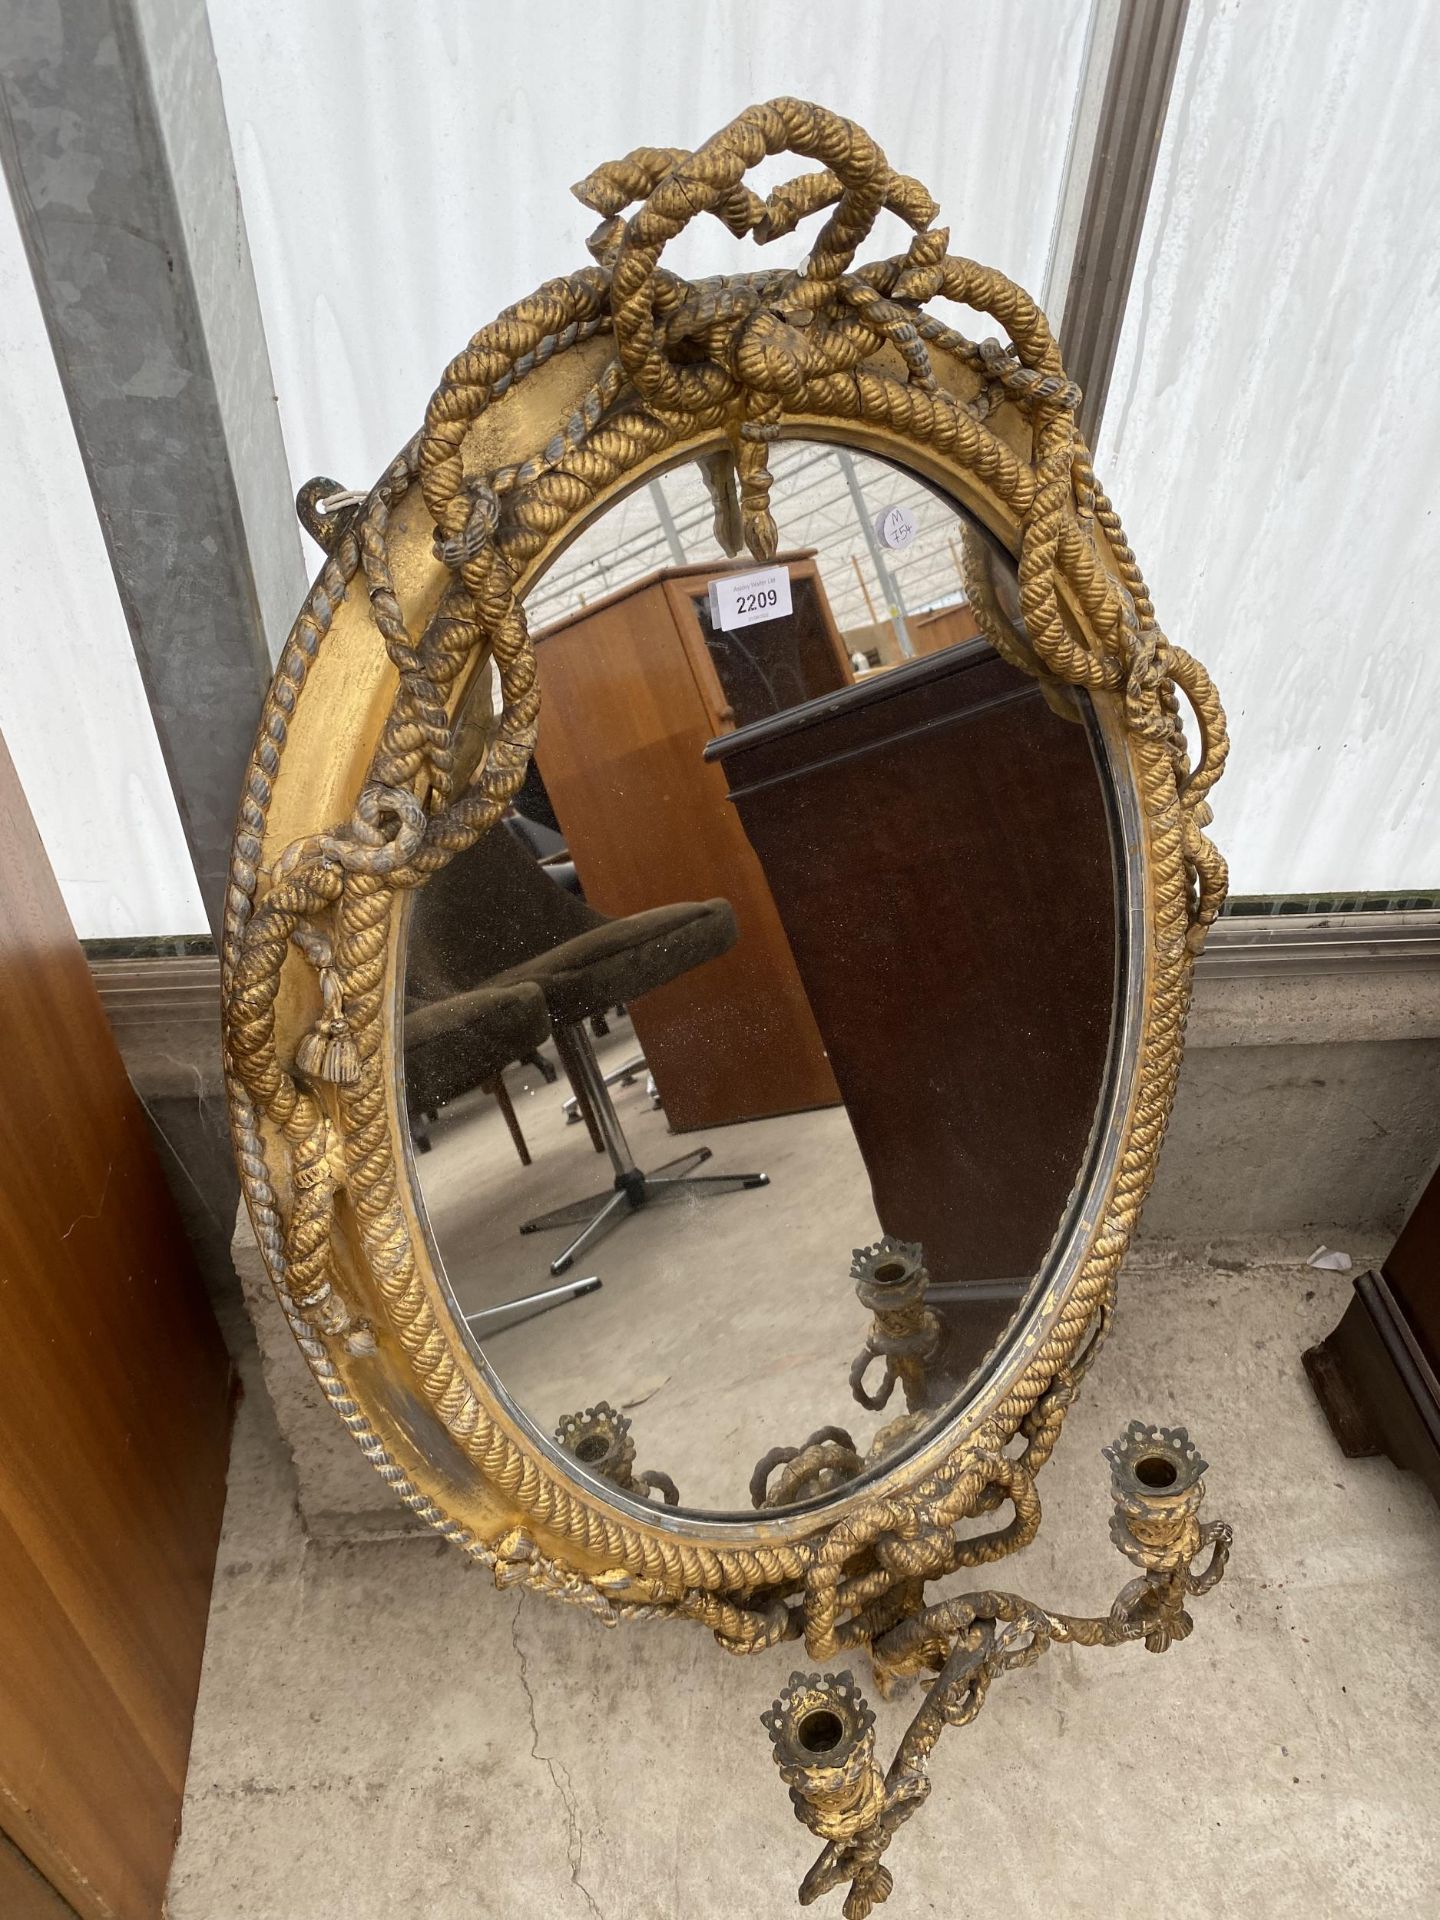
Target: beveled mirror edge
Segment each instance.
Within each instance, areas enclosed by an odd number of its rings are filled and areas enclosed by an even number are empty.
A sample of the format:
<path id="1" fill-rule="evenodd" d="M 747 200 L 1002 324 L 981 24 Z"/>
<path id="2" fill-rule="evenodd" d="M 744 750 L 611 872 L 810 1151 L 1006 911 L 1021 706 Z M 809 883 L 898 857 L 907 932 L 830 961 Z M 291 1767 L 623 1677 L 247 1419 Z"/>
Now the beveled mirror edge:
<path id="1" fill-rule="evenodd" d="M 298 1083 L 279 1060 L 295 1057 L 315 1030 L 316 982 L 284 945 L 316 902 L 340 899 L 347 882 L 327 865 L 340 857 L 305 843 L 338 842 L 346 808 L 307 809 L 302 791 L 276 810 L 291 832 L 276 832 L 269 803 L 281 800 L 283 747 L 301 713 L 304 681 L 337 605 L 342 627 L 364 618 L 345 597 L 345 560 L 353 573 L 360 556 L 349 530 L 336 530 L 336 551 L 343 556 L 322 573 L 321 605 L 313 592 L 268 702 L 237 843 L 232 919 L 226 953 L 228 1032 L 236 1136 L 247 1196 L 270 1270 L 322 1386 L 382 1471 L 433 1525 L 496 1566 L 497 1576 L 551 1587 L 604 1612 L 662 1609 L 692 1592 L 696 1618 L 714 1615 L 698 1596 L 729 1586 L 744 1589 L 797 1576 L 816 1564 L 812 1535 L 831 1530 L 837 1511 L 754 1525 L 750 1548 L 712 1548 L 705 1539 L 665 1540 L 655 1516 L 618 1520 L 573 1485 L 560 1485 L 526 1449 L 497 1405 L 479 1420 L 464 1367 L 452 1354 L 425 1382 L 446 1438 L 433 1457 L 406 1442 L 407 1423 L 396 1419 L 382 1441 L 366 1414 L 392 1352 L 360 1310 L 416 1312 L 395 1346 L 428 1359 L 435 1326 L 421 1326 L 414 1273 L 405 1266 L 415 1247 L 413 1197 L 380 1192 L 369 1167 L 341 1154 L 345 1134 L 360 1142 L 362 1161 L 378 1131 L 388 1127 L 392 1151 L 398 1117 L 359 1096 Z M 1124 671 L 1136 715 L 1126 714 L 1125 753 L 1134 773 L 1146 837 L 1146 995 L 1139 1069 L 1126 1103 L 1116 1175 L 1088 1257 L 1067 1295 L 1055 1297 L 1036 1352 L 985 1409 L 945 1435 L 950 1454 L 937 1461 L 931 1448 L 905 1461 L 868 1504 L 900 1497 L 933 1497 L 966 1475 L 968 1442 L 1003 1443 L 1076 1356 L 1097 1311 L 1109 1303 L 1114 1274 L 1151 1172 L 1173 1089 L 1193 955 L 1224 876 L 1202 835 L 1204 793 L 1217 774 L 1224 743 L 1216 706 L 1202 718 L 1209 735 L 1204 782 L 1180 775 L 1162 691 L 1182 677 L 1188 694 L 1209 689 L 1188 656 L 1169 648 L 1161 671 L 1152 644 L 1148 686 L 1131 661 Z M 891 427 L 858 431 L 852 443 L 864 447 L 873 431 L 877 450 L 910 466 L 932 460 L 947 486 L 1022 555 L 1022 577 L 1037 548 L 1036 501 L 1044 488 L 1062 523 L 1077 526 L 1074 481 L 1073 405 L 1042 320 L 1009 283 L 930 249 L 923 264 L 938 290 L 992 309 L 1017 338 L 1016 390 L 991 413 L 1022 438 L 1027 409 L 1042 446 L 1042 458 L 1005 482 L 1026 501 L 1014 512 L 961 464 L 923 451 Z M 1091 661 L 1114 658 L 1119 620 L 1106 636 L 1087 618 L 1081 598 L 1117 608 L 1126 589 L 1132 614 L 1144 592 L 1127 548 L 1120 559 L 1106 533 L 1109 517 L 1066 571 L 1059 543 L 1049 541 L 1050 591 L 1065 598 Z M 364 953 L 312 959 L 321 973 L 347 973 L 354 992 L 340 996 L 343 1012 L 367 1002 L 394 956 L 395 927 Z M 373 629 L 347 650 L 355 676 L 344 704 L 364 728 L 394 681 L 393 669 L 377 666 Z M 867 379 L 886 406 L 917 405 L 908 384 L 886 374 L 899 350 L 889 344 L 866 360 Z M 319 782 L 359 805 L 367 770 L 357 751 Z M 940 348 L 933 357 L 950 392 L 977 393 L 984 382 Z M 262 871 L 288 846 L 293 856 L 251 914 Z M 390 520 L 389 502 L 376 495 L 365 512 L 367 530 Z M 784 418 L 791 432 L 814 428 L 816 416 L 804 411 Z M 993 476 L 1004 449 L 991 433 L 983 448 Z M 536 387 L 526 386 L 537 419 L 555 414 Z M 371 1075 L 388 1042 L 367 1030 Z M 462 1496 L 468 1520 L 455 1520 L 440 1503 Z M 1063 474 L 1054 465 L 1053 444 L 1062 438 L 1069 449 Z M 400 1236 L 392 1215 L 377 1228 L 381 1212 L 397 1205 L 407 1224 Z M 397 607 L 424 597 L 407 594 L 396 563 Z M 780 139 L 797 151 L 812 151 L 804 133 Z M 916 244 L 899 271 L 922 271 Z M 377 832 L 379 819 L 362 816 L 353 832 Z M 1204 883 L 1196 901 L 1191 875 L 1200 861 Z M 1097 582 L 1093 568 L 1102 555 L 1107 579 Z M 1041 1465 L 1054 1441 L 1049 1432 L 1038 1453 Z M 519 331 L 524 302 L 507 319 Z M 850 430 L 846 420 L 828 423 L 836 433 Z M 418 576 L 440 571 L 420 561 Z M 470 562 L 459 573 L 471 588 Z M 359 1191 L 339 1199 L 347 1182 Z"/>

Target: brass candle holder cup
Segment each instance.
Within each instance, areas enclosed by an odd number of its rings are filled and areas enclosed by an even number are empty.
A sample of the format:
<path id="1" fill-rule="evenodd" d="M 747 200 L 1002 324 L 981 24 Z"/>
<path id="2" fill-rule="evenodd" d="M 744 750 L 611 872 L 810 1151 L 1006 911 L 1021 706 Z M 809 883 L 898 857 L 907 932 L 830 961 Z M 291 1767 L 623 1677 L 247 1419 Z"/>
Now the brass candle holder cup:
<path id="1" fill-rule="evenodd" d="M 630 1419 L 602 1400 L 593 1407 L 561 1417 L 554 1437 L 561 1448 L 591 1473 L 625 1491 L 642 1494 L 659 1493 L 665 1505 L 678 1505 L 679 1495 L 673 1479 L 658 1470 L 636 1470 L 636 1447 Z"/>

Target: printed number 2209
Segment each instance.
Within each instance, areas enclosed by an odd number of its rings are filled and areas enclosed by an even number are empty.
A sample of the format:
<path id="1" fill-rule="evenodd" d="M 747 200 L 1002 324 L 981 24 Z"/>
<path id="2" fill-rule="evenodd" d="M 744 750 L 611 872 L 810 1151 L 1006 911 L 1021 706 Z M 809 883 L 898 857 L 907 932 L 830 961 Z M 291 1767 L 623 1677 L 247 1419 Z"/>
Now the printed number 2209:
<path id="1" fill-rule="evenodd" d="M 710 582 L 709 593 L 712 625 L 717 629 L 726 630 L 785 617 L 792 613 L 791 584 L 788 569 L 781 564 L 766 569 L 735 575 L 720 575 Z"/>

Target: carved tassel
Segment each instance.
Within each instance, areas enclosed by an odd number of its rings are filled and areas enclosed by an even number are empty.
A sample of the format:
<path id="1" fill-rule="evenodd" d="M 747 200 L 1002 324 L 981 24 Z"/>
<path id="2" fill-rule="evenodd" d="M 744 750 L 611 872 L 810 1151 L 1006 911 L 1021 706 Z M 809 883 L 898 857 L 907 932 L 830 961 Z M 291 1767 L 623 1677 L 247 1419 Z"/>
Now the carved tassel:
<path id="1" fill-rule="evenodd" d="M 360 1072 L 360 1059 L 358 1049 L 344 1012 L 339 982 L 332 969 L 324 968 L 321 973 L 323 1009 L 320 1019 L 302 1037 L 297 1047 L 295 1063 L 298 1071 L 310 1080 L 342 1085 L 355 1084 Z"/>
<path id="2" fill-rule="evenodd" d="M 358 1079 L 360 1065 L 358 1049 L 343 1014 L 337 1022 L 323 1018 L 301 1038 L 296 1055 L 296 1067 L 307 1079 L 349 1086 Z"/>
<path id="3" fill-rule="evenodd" d="M 751 420 L 742 425 L 736 463 L 739 482 L 743 538 L 754 558 L 762 564 L 772 561 L 778 548 L 778 529 L 769 507 L 772 479 L 769 463 L 769 444 L 778 435 L 778 427 L 770 423 Z"/>
<path id="4" fill-rule="evenodd" d="M 714 537 L 728 557 L 737 558 L 744 547 L 744 528 L 737 488 L 736 470 L 734 454 L 728 449 L 700 457 L 698 465 L 712 504 Z"/>

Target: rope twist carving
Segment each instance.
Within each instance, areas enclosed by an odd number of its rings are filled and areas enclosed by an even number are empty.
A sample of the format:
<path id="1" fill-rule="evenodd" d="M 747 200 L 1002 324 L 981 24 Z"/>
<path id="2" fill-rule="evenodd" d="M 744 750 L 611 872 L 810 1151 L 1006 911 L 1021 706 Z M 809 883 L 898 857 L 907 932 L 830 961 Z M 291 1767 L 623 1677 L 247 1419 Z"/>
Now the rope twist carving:
<path id="1" fill-rule="evenodd" d="M 546 284 L 481 330 L 443 372 L 420 431 L 359 506 L 333 511 L 334 483 L 315 483 L 305 503 L 327 555 L 282 656 L 261 720 L 234 845 L 225 942 L 226 1060 L 237 1154 L 256 1232 L 282 1302 L 323 1391 L 401 1499 L 501 1578 L 556 1592 L 604 1618 L 697 1618 L 734 1651 L 751 1651 L 802 1634 L 814 1658 L 872 1640 L 922 1604 L 924 1581 L 1009 1554 L 1039 1526 L 1033 1476 L 1049 1457 L 1074 1390 L 1109 1323 L 1117 1272 L 1151 1176 L 1174 1090 L 1193 959 L 1225 897 L 1226 866 L 1204 832 L 1228 747 L 1223 709 L 1201 665 L 1161 633 L 1142 575 L 1074 424 L 1078 396 L 1039 308 L 1002 274 L 951 252 L 932 199 L 852 123 L 811 104 L 783 98 L 749 110 L 694 152 L 642 148 L 593 172 L 576 193 L 602 220 L 590 243 L 594 263 Z M 725 436 L 737 461 L 743 536 L 758 558 L 775 552 L 768 449 L 793 415 L 867 427 L 965 475 L 1017 527 L 1022 630 L 975 603 L 996 648 L 1044 681 L 1115 696 L 1125 719 L 1148 843 L 1155 929 L 1142 1072 L 1119 1171 L 1081 1272 L 1027 1359 L 964 1445 L 906 1491 L 737 1546 L 656 1530 L 593 1498 L 517 1440 L 483 1395 L 415 1253 L 387 1106 L 384 1032 L 397 903 L 495 825 L 520 784 L 535 741 L 539 685 L 516 581 L 609 487 L 674 447 Z M 293 714 L 328 630 L 358 580 L 396 682 L 351 816 L 276 850 L 266 835 Z M 396 1344 L 422 1398 L 488 1490 L 520 1518 L 505 1542 L 474 1537 L 400 1467 L 348 1385 L 351 1361 L 379 1341 Z M 554 359 L 603 336 L 615 352 L 540 450 L 486 474 L 467 473 L 461 449 L 485 412 Z M 826 218 L 803 265 L 690 284 L 663 267 L 664 249 L 702 213 L 765 245 L 817 213 Z M 390 562 L 391 516 L 418 484 L 448 583 L 420 632 L 412 631 Z M 499 732 L 478 769 L 458 785 L 454 705 L 476 661 L 488 652 L 500 675 Z M 282 1043 L 275 1014 L 286 964 L 318 969 L 326 1029 L 308 1049 Z M 336 1249 L 337 1199 L 343 1191 L 379 1311 L 372 1324 L 350 1299 Z M 791 1488 L 854 1470 L 841 1437 L 824 1436 L 808 1460 L 773 1461 Z M 914 232 L 903 255 L 857 266 L 858 250 L 883 208 Z M 924 308 L 939 297 L 985 313 L 1008 338 L 971 341 Z M 817 164 L 762 199 L 745 184 L 751 168 L 783 151 Z M 1028 459 L 989 424 L 1002 408 L 1029 428 Z M 1010 1522 L 968 1539 L 956 1527 L 1005 1503 Z M 1193 710 L 1199 759 L 1189 764 L 1180 701 Z M 1027 1443 L 1019 1461 L 1002 1450 L 1018 1430 Z"/>

